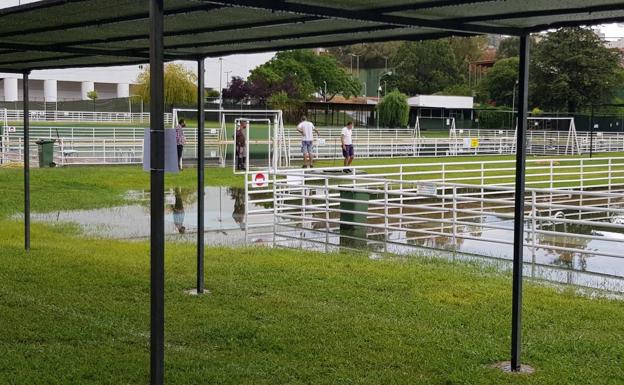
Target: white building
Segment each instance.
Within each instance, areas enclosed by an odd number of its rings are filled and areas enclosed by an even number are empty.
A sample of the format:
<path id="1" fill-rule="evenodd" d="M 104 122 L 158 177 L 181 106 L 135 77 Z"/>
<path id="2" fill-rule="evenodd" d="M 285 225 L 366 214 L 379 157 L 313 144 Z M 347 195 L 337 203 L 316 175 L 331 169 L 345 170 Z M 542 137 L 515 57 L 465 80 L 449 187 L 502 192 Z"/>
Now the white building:
<path id="1" fill-rule="evenodd" d="M 89 92 L 95 90 L 98 95 L 98 99 L 122 98 L 130 96 L 130 83 L 122 82 L 118 83 L 104 82 L 96 82 L 86 77 L 84 80 L 62 80 L 39 74 L 34 74 L 30 76 L 29 88 L 31 101 L 38 101 L 53 102 L 75 100 L 89 100 L 88 95 Z M 0 74 L 0 101 L 11 102 L 19 101 L 23 100 L 22 89 L 22 81 L 21 76 L 13 74 Z"/>
<path id="2" fill-rule="evenodd" d="M 423 108 L 457 109 L 459 110 L 464 109 L 472 109 L 474 104 L 473 97 L 461 96 L 435 95 L 417 95 L 412 97 L 408 98 L 408 104 L 410 107 Z"/>

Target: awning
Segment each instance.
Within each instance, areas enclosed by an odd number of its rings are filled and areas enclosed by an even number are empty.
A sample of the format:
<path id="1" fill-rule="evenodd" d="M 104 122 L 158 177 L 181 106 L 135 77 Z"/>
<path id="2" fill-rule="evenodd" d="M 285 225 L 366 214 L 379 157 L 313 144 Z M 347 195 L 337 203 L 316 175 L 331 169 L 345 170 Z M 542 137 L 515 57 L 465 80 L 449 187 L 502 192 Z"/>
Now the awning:
<path id="1" fill-rule="evenodd" d="M 392 0 L 380 2 L 348 0 L 288 1 L 248 0 L 206 1 L 200 0 L 165 0 L 165 60 L 195 60 L 199 58 L 310 47 L 324 47 L 376 41 L 432 39 L 451 35 L 462 36 L 487 33 L 516 35 L 562 26 L 624 21 L 624 2 L 603 0 L 497 0 L 428 0 L 408 1 Z M 45 0 L 0 10 L 0 72 L 22 72 L 26 70 L 146 63 L 149 57 L 149 2 L 145 0 Z"/>

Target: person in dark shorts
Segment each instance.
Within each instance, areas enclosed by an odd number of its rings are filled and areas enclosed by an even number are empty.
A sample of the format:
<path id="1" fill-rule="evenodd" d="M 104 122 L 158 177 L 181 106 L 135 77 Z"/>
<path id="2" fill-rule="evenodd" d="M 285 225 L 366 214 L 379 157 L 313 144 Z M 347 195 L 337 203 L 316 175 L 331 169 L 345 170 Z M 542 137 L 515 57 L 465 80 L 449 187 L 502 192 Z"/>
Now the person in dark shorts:
<path id="1" fill-rule="evenodd" d="M 183 148 L 186 143 L 186 139 L 183 130 L 186 126 L 184 119 L 180 119 L 178 124 L 175 128 L 176 138 L 177 150 L 178 160 L 178 164 L 179 170 L 183 170 L 182 160 Z"/>
<path id="2" fill-rule="evenodd" d="M 344 166 L 346 167 L 350 166 L 354 158 L 354 151 L 352 139 L 352 135 L 353 123 L 349 121 L 346 126 L 342 128 L 341 137 L 342 152 L 344 159 Z M 352 170 L 349 168 L 345 168 L 344 172 L 349 174 Z"/>
<path id="3" fill-rule="evenodd" d="M 246 170 L 246 163 L 247 159 L 246 148 L 246 141 L 247 121 L 241 121 L 237 128 L 235 137 L 236 149 L 236 170 Z"/>

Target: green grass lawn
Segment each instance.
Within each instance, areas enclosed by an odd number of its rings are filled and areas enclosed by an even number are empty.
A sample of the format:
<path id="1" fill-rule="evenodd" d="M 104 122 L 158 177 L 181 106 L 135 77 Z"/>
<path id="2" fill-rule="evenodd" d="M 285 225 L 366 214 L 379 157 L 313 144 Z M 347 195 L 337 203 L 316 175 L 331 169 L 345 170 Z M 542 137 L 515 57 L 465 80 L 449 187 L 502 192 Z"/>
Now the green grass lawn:
<path id="1" fill-rule="evenodd" d="M 457 183 L 468 183 L 473 184 L 480 183 L 481 177 L 480 164 L 453 164 L 463 162 L 506 161 L 502 164 L 488 164 L 484 169 L 484 177 L 491 177 L 489 184 L 513 183 L 515 179 L 511 170 L 500 171 L 495 169 L 515 168 L 515 156 L 493 156 L 460 156 L 438 157 L 386 158 L 355 159 L 353 165 L 388 165 L 389 167 L 381 167 L 370 171 L 371 174 L 388 173 L 398 173 L 397 165 L 403 164 L 406 172 L 415 172 L 415 168 L 410 170 L 409 165 L 434 164 L 418 167 L 416 174 L 405 176 L 405 180 L 442 179 L 441 167 L 437 163 L 447 163 L 445 169 L 447 178 L 467 178 Z M 589 157 L 583 156 L 530 157 L 526 159 L 538 160 L 543 159 L 562 159 L 555 165 L 553 173 L 554 187 L 576 187 L 578 182 L 565 182 L 570 179 L 577 179 L 581 173 L 580 159 L 585 159 L 585 165 L 583 171 L 593 173 L 588 175 L 595 180 L 584 181 L 584 186 L 588 186 L 605 184 L 609 176 L 608 160 L 593 160 L 589 163 Z M 537 174 L 548 174 L 549 163 L 545 163 L 538 165 L 545 168 L 539 169 L 527 169 L 526 181 L 533 187 L 549 188 L 549 183 L 541 181 L 549 180 L 550 176 Z M 624 184 L 624 159 L 614 160 L 611 166 L 612 184 Z M 341 167 L 341 160 L 322 160 L 314 162 L 317 167 Z M 614 157 L 623 157 L 624 153 L 602 153 L 595 158 Z M 391 179 L 400 179 L 397 175 Z"/>
<path id="2" fill-rule="evenodd" d="M 508 375 L 489 368 L 489 364 L 509 358 L 511 297 L 510 275 L 470 264 L 413 257 L 375 260 L 356 254 L 322 254 L 302 251 L 264 248 L 206 248 L 206 282 L 211 295 L 191 297 L 183 292 L 194 285 L 195 251 L 192 245 L 170 242 L 166 248 L 166 379 L 169 384 L 457 384 L 619 385 L 624 382 L 623 318 L 624 306 L 618 300 L 580 298 L 570 290 L 558 290 L 530 283 L 525 284 L 523 361 L 538 369 L 533 376 Z M 149 243 L 91 239 L 81 236 L 75 226 L 33 224 L 31 252 L 23 252 L 23 223 L 6 218 L 22 208 L 22 171 L 0 168 L 0 185 L 4 194 L 0 206 L 0 384 L 144 384 L 148 382 L 149 353 Z M 87 208 L 120 204 L 125 190 L 148 188 L 149 175 L 137 166 L 117 167 L 84 167 L 32 170 L 32 202 L 34 211 Z M 206 184 L 241 186 L 243 177 L 231 175 L 231 169 L 207 169 Z M 166 175 L 167 186 L 195 187 L 195 170 L 187 169 L 181 175 Z"/>
<path id="3" fill-rule="evenodd" d="M 615 385 L 624 383 L 624 351 L 622 347 L 624 305 L 614 300 L 586 298 L 529 283 L 525 285 L 523 362 L 537 368 L 533 376 L 505 374 L 486 366 L 509 357 L 511 276 L 473 265 L 415 258 L 409 259 L 370 260 L 363 255 L 339 254 L 323 255 L 309 252 L 265 249 L 261 247 L 235 249 L 215 248 L 206 249 L 206 281 L 210 294 L 197 298 L 183 292 L 194 285 L 195 251 L 191 245 L 169 244 L 166 250 L 166 383 L 171 384 L 464 384 Z M 21 248 L 22 228 L 17 222 L 3 220 L 0 245 L 0 384 L 144 384 L 148 382 L 149 352 L 149 243 L 78 238 L 71 227 L 33 226 L 33 250 L 26 254 Z"/>
<path id="4" fill-rule="evenodd" d="M 123 194 L 129 189 L 149 189 L 149 173 L 142 170 L 141 166 L 73 166 L 63 168 L 31 170 L 31 184 L 32 210 L 40 212 L 57 210 L 94 208 L 124 204 Z M 21 169 L 0 169 L 0 186 L 2 186 L 3 196 L 0 206 L 0 217 L 21 211 L 23 206 L 23 173 Z M 412 158 L 356 159 L 356 165 L 378 164 L 386 165 L 446 162 L 459 162 L 489 160 L 513 160 L 512 156 L 480 156 L 476 157 Z M 243 176 L 233 174 L 231 168 L 207 167 L 206 172 L 206 185 L 244 187 Z M 166 183 L 168 187 L 180 186 L 193 189 L 196 185 L 196 169 L 188 168 L 179 174 L 166 174 Z M 481 171 L 476 171 L 477 166 L 449 165 L 446 170 L 455 170 L 456 174 L 475 179 L 464 181 L 468 183 L 478 183 Z M 607 165 L 594 169 L 601 172 L 595 175 L 597 181 L 589 181 L 587 185 L 601 183 L 600 176 L 607 177 Z M 573 166 L 564 172 L 581 172 L 576 166 L 579 162 L 577 158 L 571 157 L 563 164 Z M 431 173 L 406 177 L 413 180 L 439 178 L 441 174 Z M 316 166 L 326 166 L 339 165 L 341 161 L 317 161 Z M 624 172 L 621 172 L 617 178 L 612 178 L 613 182 L 624 183 Z M 513 182 L 513 178 L 505 177 L 496 180 L 501 183 Z M 612 171 L 624 171 L 623 163 L 612 167 Z M 528 182 L 540 180 L 529 172 L 527 178 Z M 437 170 L 439 166 L 425 166 L 419 170 Z M 380 168 L 377 172 L 395 171 L 395 168 Z M 486 171 L 485 175 L 496 175 L 502 173 L 497 171 Z M 611 156 L 622 156 L 622 153 L 612 153 Z M 566 178 L 560 175 L 559 179 Z"/>
<path id="5" fill-rule="evenodd" d="M 79 209 L 106 207 L 120 205 L 125 202 L 123 195 L 127 190 L 149 190 L 149 183 L 150 173 L 144 171 L 140 165 L 130 166 L 82 166 L 58 168 L 31 169 L 31 194 L 32 210 L 36 212 L 44 212 L 56 210 Z M 0 202 L 0 217 L 21 211 L 23 207 L 23 173 L 21 169 L 0 169 L 0 184 L 4 196 Z M 210 167 L 205 169 L 205 184 L 211 186 L 225 186 L 244 187 L 244 177 L 240 175 L 234 175 L 231 168 Z M 196 188 L 197 169 L 188 168 L 178 174 L 166 174 L 165 180 L 168 187 L 177 187 Z"/>

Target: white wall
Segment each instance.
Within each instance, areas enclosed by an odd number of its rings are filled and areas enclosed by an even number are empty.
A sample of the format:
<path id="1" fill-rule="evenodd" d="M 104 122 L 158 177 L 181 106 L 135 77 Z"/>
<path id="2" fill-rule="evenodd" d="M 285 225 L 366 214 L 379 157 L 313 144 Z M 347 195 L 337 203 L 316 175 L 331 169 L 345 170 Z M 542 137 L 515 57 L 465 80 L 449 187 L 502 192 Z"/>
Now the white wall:
<path id="1" fill-rule="evenodd" d="M 445 108 L 450 109 L 472 109 L 474 103 L 472 97 L 458 96 L 434 95 L 418 95 L 413 97 L 408 98 L 408 104 L 413 107 Z"/>

